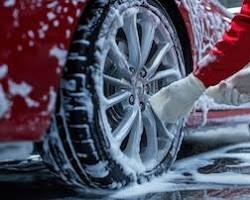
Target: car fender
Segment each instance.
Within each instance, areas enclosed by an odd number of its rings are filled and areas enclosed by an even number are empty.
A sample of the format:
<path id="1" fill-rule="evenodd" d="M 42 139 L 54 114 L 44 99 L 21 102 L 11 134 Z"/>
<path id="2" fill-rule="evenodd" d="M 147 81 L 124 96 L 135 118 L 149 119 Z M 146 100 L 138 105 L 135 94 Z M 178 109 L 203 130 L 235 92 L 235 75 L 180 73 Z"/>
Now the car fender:
<path id="1" fill-rule="evenodd" d="M 82 12 L 86 6 L 88 1 L 83 0 L 41 1 L 33 1 L 29 0 L 17 1 L 6 1 L 0 2 L 0 42 L 1 46 L 0 51 L 0 108 L 0 131 L 0 140 L 37 140 L 45 133 L 50 121 L 50 115 L 53 110 L 62 70 L 72 38 Z"/>

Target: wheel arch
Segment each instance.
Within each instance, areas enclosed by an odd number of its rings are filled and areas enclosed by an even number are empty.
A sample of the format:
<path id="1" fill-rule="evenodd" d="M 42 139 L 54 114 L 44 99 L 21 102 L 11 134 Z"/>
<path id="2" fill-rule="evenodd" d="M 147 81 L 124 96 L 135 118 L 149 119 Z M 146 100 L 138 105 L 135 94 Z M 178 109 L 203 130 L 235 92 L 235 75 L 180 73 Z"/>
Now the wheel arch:
<path id="1" fill-rule="evenodd" d="M 192 40 L 192 36 L 185 22 L 180 9 L 177 5 L 175 1 L 176 0 L 167 0 L 169 1 L 163 0 L 158 0 L 160 3 L 168 13 L 176 29 L 182 48 L 185 62 L 185 66 L 187 74 L 191 73 L 193 69 L 193 61 Z"/>

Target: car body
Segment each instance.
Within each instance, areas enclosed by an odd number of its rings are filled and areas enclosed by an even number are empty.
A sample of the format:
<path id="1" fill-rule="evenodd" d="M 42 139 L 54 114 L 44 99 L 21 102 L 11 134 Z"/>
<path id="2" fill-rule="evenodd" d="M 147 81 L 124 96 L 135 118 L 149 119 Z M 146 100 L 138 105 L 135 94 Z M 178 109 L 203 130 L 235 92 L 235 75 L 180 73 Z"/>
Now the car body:
<path id="1" fill-rule="evenodd" d="M 86 6 L 94 1 L 74 0 L 69 1 L 65 0 L 61 1 L 33 1 L 29 0 L 19 1 L 15 1 L 5 0 L 0 3 L 0 41 L 1 45 L 0 56 L 0 141 L 7 141 L 32 140 L 40 140 L 45 133 L 50 123 L 51 115 L 53 111 L 60 80 L 62 68 L 64 65 L 71 40 L 78 25 L 78 21 Z M 175 7 L 171 9 L 181 17 L 185 27 L 181 30 L 186 32 L 188 44 L 185 52 L 189 52 L 192 58 L 191 63 L 196 63 L 212 48 L 216 41 L 218 41 L 230 22 L 232 15 L 216 1 L 212 0 L 177 0 L 168 2 Z M 246 118 L 241 116 L 250 116 L 250 108 L 226 109 L 213 109 L 208 114 L 207 123 L 245 122 Z M 204 117 L 202 111 L 198 111 L 189 118 L 188 126 L 196 126 L 202 124 Z"/>

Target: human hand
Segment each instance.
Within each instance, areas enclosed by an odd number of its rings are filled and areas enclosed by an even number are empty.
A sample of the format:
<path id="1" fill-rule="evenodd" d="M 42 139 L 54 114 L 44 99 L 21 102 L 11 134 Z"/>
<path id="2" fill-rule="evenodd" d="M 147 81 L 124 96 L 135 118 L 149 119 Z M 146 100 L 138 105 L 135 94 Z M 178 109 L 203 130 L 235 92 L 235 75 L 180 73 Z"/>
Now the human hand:
<path id="1" fill-rule="evenodd" d="M 206 92 L 206 95 L 212 97 L 216 103 L 223 104 L 238 106 L 242 104 L 250 102 L 250 67 L 246 68 L 245 68 L 229 78 L 227 80 L 223 81 L 217 85 L 212 87 L 208 88 Z"/>
<path id="2" fill-rule="evenodd" d="M 202 95 L 206 88 L 204 86 L 196 77 L 192 74 L 187 77 L 181 80 L 177 81 L 162 89 L 157 93 L 151 97 L 150 102 L 153 109 L 155 113 L 163 122 L 174 123 L 179 119 L 186 116 L 191 110 L 196 100 Z"/>

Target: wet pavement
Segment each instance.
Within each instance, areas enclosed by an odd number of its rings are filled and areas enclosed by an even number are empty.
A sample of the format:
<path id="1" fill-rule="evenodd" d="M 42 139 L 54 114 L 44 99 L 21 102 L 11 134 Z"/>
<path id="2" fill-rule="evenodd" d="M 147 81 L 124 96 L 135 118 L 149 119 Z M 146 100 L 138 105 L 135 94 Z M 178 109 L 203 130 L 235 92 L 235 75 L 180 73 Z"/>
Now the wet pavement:
<path id="1" fill-rule="evenodd" d="M 203 148 L 197 148 L 196 146 L 202 144 L 202 141 L 194 143 L 186 142 L 183 146 L 179 158 L 169 173 L 160 178 L 154 179 L 152 182 L 127 188 L 109 195 L 96 195 L 79 192 L 75 192 L 66 186 L 46 169 L 39 157 L 33 155 L 29 160 L 10 162 L 0 162 L 0 194 L 5 197 L 4 199 L 47 199 L 56 200 L 58 199 L 69 200 L 97 199 L 110 200 L 114 199 L 159 200 L 241 200 L 250 199 L 250 143 L 228 144 L 205 145 L 207 149 Z M 189 152 L 186 154 L 182 151 Z"/>

